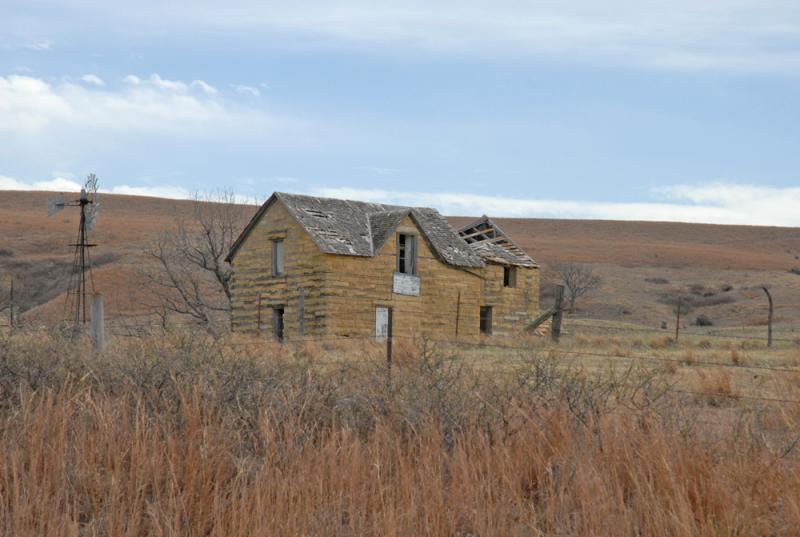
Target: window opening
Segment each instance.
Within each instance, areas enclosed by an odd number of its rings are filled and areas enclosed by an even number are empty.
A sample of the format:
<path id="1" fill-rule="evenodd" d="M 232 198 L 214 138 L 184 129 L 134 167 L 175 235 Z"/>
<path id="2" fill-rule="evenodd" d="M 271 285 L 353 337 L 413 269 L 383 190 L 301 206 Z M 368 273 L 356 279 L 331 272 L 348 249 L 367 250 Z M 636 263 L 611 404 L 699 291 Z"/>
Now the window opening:
<path id="1" fill-rule="evenodd" d="M 406 234 L 398 234 L 397 243 L 397 272 L 413 275 L 417 275 L 417 239 L 416 235 Z"/>

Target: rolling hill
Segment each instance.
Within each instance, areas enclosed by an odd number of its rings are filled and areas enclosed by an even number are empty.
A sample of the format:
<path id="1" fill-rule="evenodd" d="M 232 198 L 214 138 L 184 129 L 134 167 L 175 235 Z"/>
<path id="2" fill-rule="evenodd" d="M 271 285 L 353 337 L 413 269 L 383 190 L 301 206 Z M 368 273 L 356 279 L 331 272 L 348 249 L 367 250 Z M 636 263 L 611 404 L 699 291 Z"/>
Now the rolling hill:
<path id="1" fill-rule="evenodd" d="M 602 280 L 602 286 L 579 303 L 579 316 L 624 321 L 654 326 L 672 318 L 671 308 L 660 300 L 673 292 L 691 290 L 709 304 L 692 313 L 702 313 L 720 326 L 764 324 L 766 317 L 766 301 L 758 286 L 769 283 L 776 301 L 776 321 L 787 326 L 800 326 L 800 275 L 790 271 L 800 268 L 800 229 L 790 228 L 645 222 L 498 218 L 496 222 L 541 264 L 545 281 L 553 280 L 548 267 L 557 262 L 587 263 Z M 11 274 L 15 277 L 18 300 L 27 316 L 55 319 L 62 313 L 63 295 L 73 254 L 69 246 L 77 230 L 78 212 L 66 210 L 49 219 L 46 212 L 48 192 L 0 191 L 0 290 L 4 289 Z M 161 233 L 173 227 L 176 218 L 191 216 L 193 202 L 103 194 L 101 214 L 92 241 L 99 245 L 93 250 L 95 288 L 106 296 L 107 316 L 142 313 L 148 310 L 148 289 L 141 277 L 141 269 L 152 263 L 143 252 Z M 457 227 L 469 221 L 469 217 L 450 217 L 452 224 Z M 256 207 L 242 206 L 247 215 Z M 546 285 L 543 301 L 548 301 Z"/>

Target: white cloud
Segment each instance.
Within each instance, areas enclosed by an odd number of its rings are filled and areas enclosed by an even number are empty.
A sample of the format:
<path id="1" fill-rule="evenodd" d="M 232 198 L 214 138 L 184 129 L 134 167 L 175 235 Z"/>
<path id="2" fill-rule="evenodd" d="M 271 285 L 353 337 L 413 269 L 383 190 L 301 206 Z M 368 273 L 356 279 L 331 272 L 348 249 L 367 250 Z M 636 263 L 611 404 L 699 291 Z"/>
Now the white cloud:
<path id="1" fill-rule="evenodd" d="M 181 93 L 186 92 L 189 87 L 185 82 L 170 80 L 162 78 L 158 73 L 154 73 L 146 80 L 132 74 L 127 75 L 123 78 L 123 82 L 135 86 L 148 85 L 159 89 Z M 203 81 L 194 81 L 200 83 L 205 84 Z"/>
<path id="2" fill-rule="evenodd" d="M 624 0 L 539 0 L 525 3 L 518 0 L 384 0 L 377 2 L 370 0 L 300 0 L 288 3 L 277 0 L 229 0 L 224 11 L 215 0 L 175 0 L 166 7 L 158 0 L 123 3 L 85 0 L 69 8 L 73 18 L 97 28 L 135 28 L 138 35 L 194 36 L 201 32 L 230 39 L 263 42 L 266 35 L 280 40 L 281 46 L 296 44 L 305 47 L 338 44 L 372 50 L 376 47 L 509 56 L 534 55 L 583 60 L 605 60 L 667 69 L 788 70 L 798 67 L 797 45 L 800 38 L 800 11 L 795 0 L 686 0 L 658 1 Z M 55 9 L 39 15 L 36 22 L 40 36 L 63 29 L 62 10 Z M 6 23 L 11 29 L 27 21 L 11 19 Z M 59 6 L 66 0 L 46 0 Z"/>
<path id="3" fill-rule="evenodd" d="M 81 80 L 90 84 L 100 87 L 105 87 L 105 82 L 101 78 L 96 75 L 92 74 L 86 74 L 81 77 Z"/>
<path id="4" fill-rule="evenodd" d="M 0 190 L 40 191 L 73 192 L 79 192 L 81 189 L 81 184 L 66 178 L 56 178 L 51 180 L 28 183 L 23 182 L 16 179 L 4 176 L 0 176 Z"/>
<path id="5" fill-rule="evenodd" d="M 192 88 L 196 88 L 208 94 L 217 94 L 218 90 L 213 86 L 202 80 L 193 80 L 190 85 Z"/>
<path id="6" fill-rule="evenodd" d="M 71 179 L 61 177 L 57 177 L 51 180 L 28 182 L 21 181 L 10 177 L 0 175 L 0 190 L 70 192 L 80 192 L 83 185 Z M 192 197 L 192 193 L 183 187 L 170 185 L 156 186 L 141 186 L 120 185 L 107 189 L 101 189 L 100 193 L 107 193 L 125 195 L 145 196 L 176 199 L 188 199 Z"/>
<path id="7" fill-rule="evenodd" d="M 704 185 L 674 185 L 655 189 L 654 194 L 672 201 L 648 202 L 600 202 L 526 199 L 453 192 L 413 192 L 341 187 L 321 187 L 312 189 L 307 193 L 313 195 L 400 205 L 433 207 L 448 215 L 471 215 L 488 214 L 495 217 L 623 220 L 634 221 L 668 221 L 723 224 L 800 227 L 800 187 L 765 187 L 717 182 Z M 64 176 L 44 181 L 26 182 L 0 175 L 0 190 L 79 192 L 82 184 Z M 124 184 L 101 190 L 102 193 L 180 199 L 191 199 L 195 193 L 179 185 L 140 186 Z M 236 195 L 239 203 L 259 203 L 250 196 Z M 291 177 L 273 177 L 275 181 L 292 184 L 299 180 Z"/>
<path id="8" fill-rule="evenodd" d="M 217 88 L 202 80 L 194 80 L 187 84 L 186 82 L 165 79 L 156 73 L 152 73 L 148 79 L 143 79 L 131 73 L 123 78 L 123 82 L 130 85 L 139 86 L 148 85 L 163 90 L 172 91 L 180 93 L 186 92 L 189 88 L 196 89 L 204 93 L 211 95 L 219 93 Z"/>
<path id="9" fill-rule="evenodd" d="M 159 76 L 159 75 L 155 73 L 151 75 L 149 80 L 152 85 L 158 88 L 170 91 L 181 92 L 185 92 L 188 88 L 187 84 L 180 81 L 176 81 L 164 79 Z"/>
<path id="10" fill-rule="evenodd" d="M 700 186 L 678 185 L 656 189 L 653 194 L 666 197 L 668 201 L 644 202 L 604 202 L 525 199 L 452 192 L 427 193 L 347 188 L 317 188 L 310 192 L 314 195 L 404 205 L 435 207 L 443 213 L 453 215 L 469 215 L 488 214 L 493 216 L 627 220 L 646 221 L 675 221 L 724 224 L 800 226 L 800 188 L 763 187 L 723 183 L 714 183 Z"/>
<path id="11" fill-rule="evenodd" d="M 75 135 L 75 129 L 87 129 L 95 133 L 99 131 L 114 131 L 128 134 L 138 132 L 177 134 L 194 137 L 207 135 L 214 136 L 257 129 L 261 132 L 288 125 L 287 121 L 267 116 L 260 111 L 246 108 L 220 98 L 206 89 L 198 93 L 185 93 L 188 86 L 185 82 L 166 80 L 155 74 L 145 81 L 133 75 L 126 77 L 127 86 L 117 90 L 109 90 L 96 85 L 89 87 L 68 82 L 51 84 L 41 79 L 22 75 L 0 76 L 0 141 L 4 139 L 3 132 L 7 133 L 9 143 L 22 136 L 51 135 L 61 131 Z"/>
<path id="12" fill-rule="evenodd" d="M 230 85 L 237 93 L 245 95 L 249 95 L 255 97 L 260 96 L 260 91 L 256 88 L 251 86 L 238 84 Z"/>

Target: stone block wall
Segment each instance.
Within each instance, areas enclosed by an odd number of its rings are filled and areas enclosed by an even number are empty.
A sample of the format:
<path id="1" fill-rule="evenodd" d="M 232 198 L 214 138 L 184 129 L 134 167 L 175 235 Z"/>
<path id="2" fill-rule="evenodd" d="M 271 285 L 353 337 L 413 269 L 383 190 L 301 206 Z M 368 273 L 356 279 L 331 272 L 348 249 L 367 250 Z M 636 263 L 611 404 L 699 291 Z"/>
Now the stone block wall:
<path id="1" fill-rule="evenodd" d="M 311 238 L 280 202 L 276 201 L 267 210 L 240 247 L 233 261 L 233 297 L 232 330 L 239 332 L 259 332 L 267 337 L 271 336 L 273 307 L 284 307 L 284 337 L 288 340 L 317 335 L 375 337 L 377 307 L 392 307 L 393 331 L 398 338 L 428 336 L 434 339 L 474 342 L 480 339 L 480 306 L 493 306 L 493 334 L 508 335 L 522 331 L 529 320 L 538 314 L 539 269 L 518 268 L 516 288 L 503 288 L 503 266 L 491 264 L 484 268 L 464 269 L 448 265 L 437 259 L 413 220 L 408 216 L 374 257 L 343 256 L 322 253 Z M 408 296 L 392 293 L 393 277 L 396 268 L 397 233 L 417 234 L 418 256 L 419 296 Z M 285 275 L 272 277 L 272 239 L 284 239 Z"/>

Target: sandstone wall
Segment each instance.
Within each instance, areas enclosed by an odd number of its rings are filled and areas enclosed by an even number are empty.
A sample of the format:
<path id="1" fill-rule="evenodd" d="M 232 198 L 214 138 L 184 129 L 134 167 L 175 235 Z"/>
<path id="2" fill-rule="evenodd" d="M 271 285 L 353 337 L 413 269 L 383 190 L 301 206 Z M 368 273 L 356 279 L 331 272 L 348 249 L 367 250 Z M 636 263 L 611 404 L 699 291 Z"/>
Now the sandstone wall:
<path id="1" fill-rule="evenodd" d="M 260 313 L 262 334 L 272 335 L 272 308 L 279 305 L 284 307 L 284 334 L 287 339 L 305 335 L 319 335 L 325 332 L 325 310 L 323 306 L 324 256 L 311 238 L 280 202 L 276 201 L 269 208 L 240 247 L 233 260 L 233 296 L 232 329 L 238 332 L 259 332 L 259 295 L 261 299 Z M 272 276 L 272 239 L 283 239 L 285 274 L 281 276 Z"/>
<path id="2" fill-rule="evenodd" d="M 435 257 L 413 220 L 408 216 L 375 257 L 361 257 L 324 254 L 280 202 L 276 201 L 266 212 L 240 247 L 233 261 L 233 300 L 232 329 L 238 332 L 259 332 L 259 296 L 260 302 L 261 334 L 272 335 L 273 306 L 284 306 L 284 335 L 287 340 L 323 334 L 356 337 L 375 337 L 377 307 L 391 307 L 393 312 L 393 332 L 398 338 L 428 336 L 435 339 L 475 342 L 480 339 L 480 306 L 493 306 L 493 334 L 509 335 L 522 331 L 526 323 L 538 314 L 539 269 L 518 269 L 517 288 L 503 288 L 503 268 L 497 264 L 477 269 L 460 269 L 443 263 Z M 396 233 L 417 234 L 420 296 L 407 296 L 392 293 L 393 277 L 396 268 Z M 272 277 L 272 239 L 284 239 L 285 275 Z"/>
<path id="3" fill-rule="evenodd" d="M 492 331 L 493 335 L 508 336 L 522 332 L 528 323 L 537 317 L 539 312 L 539 269 L 517 267 L 516 287 L 503 287 L 503 265 L 490 264 L 480 271 L 484 277 L 483 284 L 483 304 L 493 308 L 493 315 Z"/>
<path id="4" fill-rule="evenodd" d="M 330 329 L 332 333 L 360 336 L 371 336 L 375 334 L 376 309 L 379 305 L 393 307 L 393 334 L 402 337 L 427 335 L 435 339 L 453 339 L 476 340 L 478 333 L 481 280 L 477 269 L 470 272 L 444 264 L 434 255 L 413 221 L 408 216 L 375 257 L 361 258 L 342 256 L 327 256 L 328 270 L 325 293 L 328 301 Z M 398 233 L 416 234 L 418 238 L 418 275 L 420 279 L 420 296 L 406 296 L 392 293 L 393 277 L 396 267 L 396 242 Z"/>

